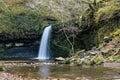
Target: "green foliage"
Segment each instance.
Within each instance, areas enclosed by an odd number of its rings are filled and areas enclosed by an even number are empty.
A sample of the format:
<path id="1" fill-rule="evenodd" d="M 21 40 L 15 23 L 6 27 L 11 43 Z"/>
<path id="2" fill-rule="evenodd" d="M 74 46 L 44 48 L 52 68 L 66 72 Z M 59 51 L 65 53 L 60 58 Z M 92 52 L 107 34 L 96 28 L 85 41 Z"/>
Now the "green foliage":
<path id="1" fill-rule="evenodd" d="M 99 44 L 103 42 L 103 38 L 106 36 L 114 36 L 114 40 L 116 38 L 117 41 L 119 39 L 119 35 L 115 36 L 113 35 L 118 34 L 119 34 L 120 25 L 119 27 L 120 23 L 119 21 L 120 21 L 120 20 L 111 20 L 113 21 L 110 21 L 103 25 L 100 25 L 100 27 L 97 31 L 96 35 L 94 36 L 96 36 L 95 39 L 98 40 Z"/>
<path id="2" fill-rule="evenodd" d="M 40 24 L 36 24 L 35 27 L 36 32 L 37 31 L 40 30 L 41 25 Z"/>
<path id="3" fill-rule="evenodd" d="M 60 37 L 60 36 L 53 39 L 52 40 L 52 50 L 60 54 L 57 55 L 63 54 L 64 56 L 65 57 L 69 55 L 70 51 L 71 51 L 70 46 L 67 41 L 63 39 L 64 37 L 63 36 Z M 64 44 L 64 45 L 63 46 L 63 44 Z"/>
<path id="4" fill-rule="evenodd" d="M 54 37 L 52 41 L 53 49 L 56 49 L 61 51 L 58 53 L 63 53 L 67 54 L 71 53 L 71 47 L 66 38 L 63 32 L 63 30 L 65 30 L 70 40 L 73 41 L 73 36 L 75 36 L 75 42 L 74 46 L 75 48 L 75 52 L 81 49 L 85 49 L 84 48 L 87 50 L 94 46 L 98 46 L 99 44 L 103 42 L 103 40 L 104 36 L 108 36 L 114 34 L 114 35 L 116 39 L 120 39 L 119 35 L 118 37 L 120 31 L 118 30 L 117 32 L 117 29 L 120 29 L 120 20 L 118 19 L 120 16 L 120 2 L 119 4 L 118 0 L 109 0 L 111 1 L 105 0 L 84 0 L 82 1 L 86 4 L 78 4 L 81 2 L 76 2 L 79 0 L 63 0 L 65 1 L 59 0 L 52 0 L 52 2 L 49 1 L 51 0 L 39 0 L 39 2 L 34 2 L 37 0 L 1 0 L 0 3 L 0 33 L 3 34 L 14 35 L 14 34 L 19 36 L 22 35 L 23 35 L 28 32 L 33 33 L 30 31 L 33 31 L 40 32 L 44 27 L 49 25 L 47 20 L 51 20 L 55 21 L 54 29 L 55 28 L 57 29 L 53 35 Z M 108 23 L 101 23 L 101 21 L 105 21 Z M 70 28 L 74 28 L 76 30 L 74 30 Z M 117 36 L 117 37 L 115 36 L 116 34 Z M 86 9 L 86 13 L 85 11 Z"/>
<path id="5" fill-rule="evenodd" d="M 39 30 L 43 28 L 41 27 L 48 26 L 48 21 L 46 20 L 54 20 L 58 22 L 61 22 L 62 18 L 61 20 L 61 15 L 62 14 L 63 14 L 63 18 L 64 22 L 65 22 L 80 15 L 79 12 L 81 10 L 77 10 L 80 8 L 79 6 L 74 9 L 75 5 L 76 3 L 77 5 L 76 1 L 66 1 L 64 2 L 61 4 L 61 1 L 59 1 L 53 0 L 53 2 L 41 0 L 37 2 L 38 1 L 30 0 L 1 0 L 0 3 L 0 33 L 8 33 L 12 34 L 13 33 L 22 34 L 18 32 L 24 32 L 24 30 L 26 30 L 28 31 L 32 29 L 33 30 Z M 61 11 L 62 7 L 64 8 L 63 9 L 62 13 L 61 12 Z M 61 7 L 61 6 L 62 4 L 64 5 Z M 68 4 L 70 3 L 71 5 Z M 68 5 L 65 5 L 66 4 Z"/>
<path id="6" fill-rule="evenodd" d="M 112 0 L 110 1 L 104 2 L 101 4 L 105 6 L 100 7 L 96 13 L 95 14 L 95 20 L 97 24 L 99 21 L 104 21 L 105 19 L 105 21 L 116 17 L 120 16 L 120 3 L 116 0 Z"/>
<path id="7" fill-rule="evenodd" d="M 0 13 L 0 33 L 2 33 L 6 34 L 19 36 L 20 35 L 24 35 L 27 30 L 27 32 L 33 30 L 33 31 L 35 30 L 39 30 L 37 25 L 37 28 L 36 25 L 42 23 L 38 21 L 40 21 L 37 14 L 32 11 L 31 9 L 31 12 L 29 7 L 27 7 L 26 2 L 28 1 L 20 0 L 13 0 L 9 2 L 10 1 L 4 1 L 2 0 L 0 3 L 1 4 L 0 7 L 1 12 Z M 39 26 L 40 29 L 42 26 Z"/>
<path id="8" fill-rule="evenodd" d="M 119 63 L 120 61 L 120 55 L 115 55 L 117 56 L 113 56 L 113 60 L 115 61 L 112 62 L 116 62 Z"/>

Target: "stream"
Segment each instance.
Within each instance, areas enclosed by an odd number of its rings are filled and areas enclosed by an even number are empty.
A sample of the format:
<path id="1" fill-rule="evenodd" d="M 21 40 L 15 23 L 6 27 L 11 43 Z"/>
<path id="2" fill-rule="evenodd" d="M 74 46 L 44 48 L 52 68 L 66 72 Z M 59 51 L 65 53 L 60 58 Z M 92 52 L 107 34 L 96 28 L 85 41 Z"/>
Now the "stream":
<path id="1" fill-rule="evenodd" d="M 36 80 L 45 79 L 48 77 L 57 78 L 65 78 L 75 80 L 76 78 L 80 78 L 84 77 L 89 80 L 113 80 L 120 79 L 120 68 L 111 68 L 100 66 L 75 66 L 64 64 L 50 64 L 46 63 L 48 64 L 44 64 L 34 65 L 36 64 L 30 65 L 31 64 L 19 66 L 19 63 L 17 66 L 13 65 L 11 66 L 7 66 L 6 73 L 17 74 L 23 77 L 28 78 L 28 77 L 32 79 L 38 79 Z"/>

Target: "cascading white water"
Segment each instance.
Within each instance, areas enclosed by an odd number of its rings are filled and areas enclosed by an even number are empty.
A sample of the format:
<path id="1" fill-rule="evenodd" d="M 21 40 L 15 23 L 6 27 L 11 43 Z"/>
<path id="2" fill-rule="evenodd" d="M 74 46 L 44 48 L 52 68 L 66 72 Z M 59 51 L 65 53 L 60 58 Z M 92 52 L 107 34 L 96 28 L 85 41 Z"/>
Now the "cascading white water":
<path id="1" fill-rule="evenodd" d="M 45 28 L 43 33 L 42 36 L 40 44 L 38 58 L 37 59 L 41 60 L 45 60 L 50 59 L 50 52 L 49 54 L 50 50 L 50 47 L 49 49 L 50 43 L 50 35 L 51 37 L 52 26 L 49 26 Z"/>

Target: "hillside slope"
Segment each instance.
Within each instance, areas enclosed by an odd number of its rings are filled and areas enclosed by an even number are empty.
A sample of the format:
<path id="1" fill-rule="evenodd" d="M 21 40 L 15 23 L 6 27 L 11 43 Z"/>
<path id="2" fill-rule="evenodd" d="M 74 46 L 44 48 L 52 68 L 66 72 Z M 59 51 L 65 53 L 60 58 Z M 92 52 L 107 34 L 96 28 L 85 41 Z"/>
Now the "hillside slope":
<path id="1" fill-rule="evenodd" d="M 53 34 L 51 42 L 52 44 L 51 46 L 55 54 L 56 53 L 63 53 L 72 55 L 76 53 L 78 51 L 82 49 L 88 50 L 95 46 L 98 47 L 102 45 L 105 37 L 112 37 L 112 40 L 116 41 L 120 40 L 119 36 L 120 24 L 120 1 L 118 0 L 68 0 L 0 0 L 0 41 L 3 42 L 14 41 L 22 39 L 24 39 L 23 42 L 27 39 L 31 41 L 36 39 L 38 40 L 44 28 L 45 27 L 49 25 L 49 22 L 53 21 Z"/>

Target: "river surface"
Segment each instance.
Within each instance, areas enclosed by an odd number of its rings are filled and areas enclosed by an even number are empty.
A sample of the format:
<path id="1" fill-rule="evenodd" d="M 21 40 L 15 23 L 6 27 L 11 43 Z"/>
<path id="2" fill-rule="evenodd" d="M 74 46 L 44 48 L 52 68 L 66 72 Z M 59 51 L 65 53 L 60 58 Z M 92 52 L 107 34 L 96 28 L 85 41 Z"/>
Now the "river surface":
<path id="1" fill-rule="evenodd" d="M 38 80 L 43 79 L 47 77 L 60 78 L 68 78 L 73 80 L 77 78 L 78 77 L 84 77 L 90 80 L 109 80 L 120 79 L 120 68 L 108 68 L 100 66 L 85 66 L 81 67 L 79 66 L 75 66 L 60 64 L 40 64 L 36 66 L 34 64 L 30 66 L 24 66 L 26 65 L 20 66 L 11 66 L 7 67 L 7 68 L 6 72 L 9 73 L 14 74 L 18 74 L 23 77 L 29 77 L 33 79 L 37 79 Z"/>

